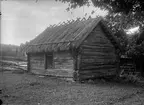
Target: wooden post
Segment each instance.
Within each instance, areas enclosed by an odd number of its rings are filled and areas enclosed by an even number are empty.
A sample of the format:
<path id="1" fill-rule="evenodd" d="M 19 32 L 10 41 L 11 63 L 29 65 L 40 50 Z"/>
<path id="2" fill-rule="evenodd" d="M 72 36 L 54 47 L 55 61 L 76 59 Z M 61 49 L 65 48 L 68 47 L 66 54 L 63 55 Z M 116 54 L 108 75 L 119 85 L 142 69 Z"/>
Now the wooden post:
<path id="1" fill-rule="evenodd" d="M 115 52 L 116 56 L 116 64 L 117 68 L 116 72 L 116 76 L 119 77 L 120 71 L 120 54 L 119 56 L 120 52 L 119 50 L 116 50 L 116 54 Z"/>
<path id="2" fill-rule="evenodd" d="M 45 52 L 44 57 L 44 68 L 47 69 L 47 56 Z"/>
<path id="3" fill-rule="evenodd" d="M 71 53 L 73 58 L 73 71 L 74 69 L 73 74 L 73 79 L 74 81 L 78 81 L 78 54 L 77 49 L 71 49 Z"/>
<path id="4" fill-rule="evenodd" d="M 80 61 L 81 57 L 80 59 L 81 56 L 78 54 L 75 59 L 75 67 L 74 76 L 73 74 L 74 78 L 75 81 L 80 81 L 79 75 L 80 65 Z"/>
<path id="5" fill-rule="evenodd" d="M 30 54 L 27 53 L 27 71 L 30 72 Z"/>
<path id="6" fill-rule="evenodd" d="M 116 63 L 117 68 L 116 75 L 118 77 L 119 77 L 120 71 L 120 58 L 118 56 L 117 60 L 118 60 Z"/>
<path id="7" fill-rule="evenodd" d="M 76 55 L 73 60 L 74 62 L 74 66 L 73 79 L 74 81 L 78 81 L 78 56 Z"/>

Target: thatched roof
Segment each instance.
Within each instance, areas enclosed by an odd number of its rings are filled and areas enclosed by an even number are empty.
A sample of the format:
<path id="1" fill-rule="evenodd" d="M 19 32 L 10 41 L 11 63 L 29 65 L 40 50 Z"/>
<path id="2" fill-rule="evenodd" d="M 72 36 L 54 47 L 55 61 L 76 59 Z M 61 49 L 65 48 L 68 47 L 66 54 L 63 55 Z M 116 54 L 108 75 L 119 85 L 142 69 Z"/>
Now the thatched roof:
<path id="1" fill-rule="evenodd" d="M 107 33 L 108 33 L 107 36 L 111 41 L 114 45 L 114 46 L 118 48 L 119 46 L 119 45 L 114 37 L 111 32 L 104 23 L 102 18 L 98 17 L 100 18 L 96 18 L 82 19 L 78 19 L 74 21 L 69 21 L 66 23 L 62 23 L 58 25 L 52 26 L 49 27 L 45 30 L 39 35 L 34 39 L 29 42 L 23 49 L 22 51 L 27 52 L 46 52 L 62 50 L 68 50 L 72 48 L 78 48 L 79 46 L 82 42 L 90 33 L 96 27 L 99 22 Z"/>

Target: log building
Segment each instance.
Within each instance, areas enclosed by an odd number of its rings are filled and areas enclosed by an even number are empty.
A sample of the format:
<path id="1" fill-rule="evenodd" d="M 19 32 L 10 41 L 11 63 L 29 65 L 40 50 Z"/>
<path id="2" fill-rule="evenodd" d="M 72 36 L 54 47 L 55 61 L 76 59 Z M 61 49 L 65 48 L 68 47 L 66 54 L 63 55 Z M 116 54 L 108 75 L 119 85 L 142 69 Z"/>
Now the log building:
<path id="1" fill-rule="evenodd" d="M 120 48 L 119 44 L 113 35 L 104 22 L 102 18 L 91 18 L 89 19 L 79 19 L 60 24 L 54 26 L 50 26 L 34 39 L 29 42 L 23 49 L 23 51 L 27 53 L 28 66 L 28 70 L 34 73 L 57 76 L 68 77 L 72 78 L 75 80 L 80 80 L 98 77 L 103 76 L 109 76 L 116 75 L 119 69 L 119 56 Z"/>

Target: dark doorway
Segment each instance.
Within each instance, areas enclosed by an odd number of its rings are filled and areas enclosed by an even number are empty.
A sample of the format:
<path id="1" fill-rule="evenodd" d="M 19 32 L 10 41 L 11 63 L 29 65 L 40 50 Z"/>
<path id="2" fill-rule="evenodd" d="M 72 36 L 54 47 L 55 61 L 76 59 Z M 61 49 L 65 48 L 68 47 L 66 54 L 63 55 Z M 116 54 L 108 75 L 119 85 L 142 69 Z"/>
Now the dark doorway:
<path id="1" fill-rule="evenodd" d="M 44 63 L 46 63 L 45 67 L 46 69 L 51 68 L 53 68 L 53 55 L 51 53 L 50 55 L 46 55 L 46 62 Z"/>

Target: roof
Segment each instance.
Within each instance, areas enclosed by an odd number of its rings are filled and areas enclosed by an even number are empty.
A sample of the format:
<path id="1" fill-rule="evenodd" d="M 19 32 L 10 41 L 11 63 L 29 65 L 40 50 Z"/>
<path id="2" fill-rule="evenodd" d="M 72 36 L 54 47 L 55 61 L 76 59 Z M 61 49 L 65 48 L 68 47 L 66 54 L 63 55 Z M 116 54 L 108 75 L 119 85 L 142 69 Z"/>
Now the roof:
<path id="1" fill-rule="evenodd" d="M 116 48 L 119 48 L 119 44 L 116 40 L 114 36 L 109 29 L 108 29 L 103 20 L 101 17 L 96 18 L 82 19 L 83 20 L 78 19 L 74 21 L 69 21 L 66 23 L 59 24 L 54 26 L 51 26 L 46 29 L 39 35 L 28 43 L 28 44 L 23 47 L 22 51 L 27 52 L 46 52 L 62 50 L 68 50 L 72 48 L 78 48 L 79 46 L 83 41 L 98 24 L 99 23 L 103 26 L 104 30 L 108 33 L 107 36 L 109 38 Z"/>

